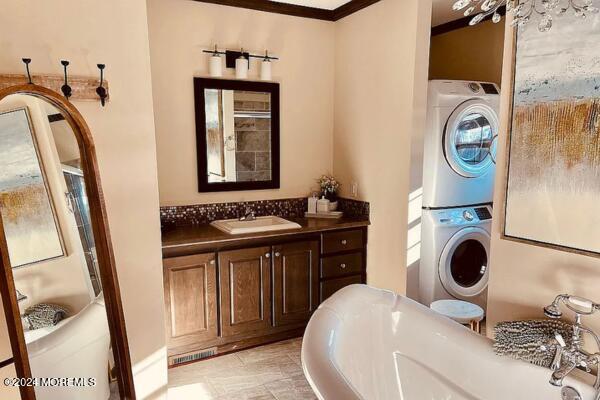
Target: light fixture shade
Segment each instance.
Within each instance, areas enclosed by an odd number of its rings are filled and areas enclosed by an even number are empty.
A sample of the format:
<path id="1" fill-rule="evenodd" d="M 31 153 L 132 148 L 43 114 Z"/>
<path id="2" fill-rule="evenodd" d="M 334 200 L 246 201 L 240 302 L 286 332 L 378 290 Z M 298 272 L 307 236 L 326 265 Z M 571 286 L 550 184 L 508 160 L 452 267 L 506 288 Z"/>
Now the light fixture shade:
<path id="1" fill-rule="evenodd" d="M 240 56 L 240 57 L 236 59 L 236 78 L 239 79 L 247 79 L 248 77 L 248 72 L 249 66 L 248 59 L 242 56 Z"/>
<path id="2" fill-rule="evenodd" d="M 219 55 L 215 54 L 209 58 L 209 75 L 212 77 L 222 77 L 223 74 L 222 69 L 222 59 Z"/>
<path id="3" fill-rule="evenodd" d="M 264 81 L 268 81 L 272 80 L 272 63 L 270 60 L 266 59 L 262 61 L 261 66 L 260 79 Z"/>

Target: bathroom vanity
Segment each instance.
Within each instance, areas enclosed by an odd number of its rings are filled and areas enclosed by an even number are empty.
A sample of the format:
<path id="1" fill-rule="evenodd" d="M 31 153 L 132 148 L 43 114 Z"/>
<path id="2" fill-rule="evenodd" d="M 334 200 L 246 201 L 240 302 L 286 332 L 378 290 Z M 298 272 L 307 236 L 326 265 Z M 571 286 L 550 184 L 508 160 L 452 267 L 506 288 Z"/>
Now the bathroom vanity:
<path id="1" fill-rule="evenodd" d="M 173 366 L 232 351 L 288 338 L 301 336 L 309 319 L 320 303 L 344 286 L 366 282 L 366 250 L 368 218 L 357 217 L 335 220 L 291 219 L 302 227 L 298 229 L 237 235 L 227 234 L 208 224 L 171 228 L 163 232 L 163 263 L 165 307 L 169 365 Z"/>

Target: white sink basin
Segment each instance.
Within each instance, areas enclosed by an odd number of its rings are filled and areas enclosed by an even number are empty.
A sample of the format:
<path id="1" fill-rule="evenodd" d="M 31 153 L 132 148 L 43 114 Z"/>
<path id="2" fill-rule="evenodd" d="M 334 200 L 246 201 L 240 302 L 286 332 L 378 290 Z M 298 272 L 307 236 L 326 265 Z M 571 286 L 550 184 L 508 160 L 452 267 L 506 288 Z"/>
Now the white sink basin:
<path id="1" fill-rule="evenodd" d="M 276 216 L 263 216 L 251 221 L 241 221 L 237 219 L 221 220 L 214 221 L 210 224 L 222 231 L 232 235 L 273 231 L 293 229 L 298 229 L 302 227 L 298 224 Z"/>

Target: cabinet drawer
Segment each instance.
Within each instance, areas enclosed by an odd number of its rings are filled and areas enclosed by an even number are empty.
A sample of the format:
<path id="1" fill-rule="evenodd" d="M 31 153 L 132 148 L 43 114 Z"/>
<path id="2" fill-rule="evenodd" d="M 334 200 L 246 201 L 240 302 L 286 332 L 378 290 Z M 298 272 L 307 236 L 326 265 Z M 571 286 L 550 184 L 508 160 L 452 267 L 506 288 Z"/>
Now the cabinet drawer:
<path id="1" fill-rule="evenodd" d="M 350 250 L 355 250 L 362 249 L 364 244 L 363 239 L 363 230 L 351 230 L 347 231 L 331 232 L 323 233 L 322 240 L 322 253 L 326 254 Z"/>
<path id="2" fill-rule="evenodd" d="M 362 283 L 362 275 L 357 275 L 344 278 L 333 279 L 321 282 L 320 289 L 320 298 L 321 302 L 325 300 L 339 290 L 348 285 Z"/>
<path id="3" fill-rule="evenodd" d="M 360 274 L 362 271 L 363 260 L 362 253 L 355 253 L 351 254 L 347 254 L 335 256 L 325 257 L 321 260 L 320 278 L 329 278 L 352 274 Z"/>

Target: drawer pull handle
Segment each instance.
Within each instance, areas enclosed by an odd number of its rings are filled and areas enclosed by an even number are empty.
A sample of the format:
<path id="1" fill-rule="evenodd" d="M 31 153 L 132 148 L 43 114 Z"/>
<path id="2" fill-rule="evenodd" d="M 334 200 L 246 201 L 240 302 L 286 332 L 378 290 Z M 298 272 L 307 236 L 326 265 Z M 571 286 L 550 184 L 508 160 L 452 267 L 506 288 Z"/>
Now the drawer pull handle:
<path id="1" fill-rule="evenodd" d="M 215 260 L 210 260 L 210 265 L 214 265 L 215 264 Z"/>
<path id="2" fill-rule="evenodd" d="M 347 264 L 344 263 L 340 264 L 340 267 L 343 269 L 347 268 L 346 267 L 346 265 Z"/>
<path id="3" fill-rule="evenodd" d="M 280 255 L 280 252 L 275 252 L 275 257 L 280 257 L 281 253 Z"/>
<path id="4" fill-rule="evenodd" d="M 341 239 L 341 244 L 344 245 L 348 244 L 347 243 L 347 240 L 343 239 L 342 241 Z"/>
<path id="5" fill-rule="evenodd" d="M 270 258 L 271 254 L 270 256 L 270 253 L 266 253 L 265 256 L 266 258 Z"/>

